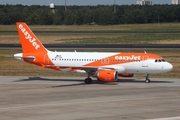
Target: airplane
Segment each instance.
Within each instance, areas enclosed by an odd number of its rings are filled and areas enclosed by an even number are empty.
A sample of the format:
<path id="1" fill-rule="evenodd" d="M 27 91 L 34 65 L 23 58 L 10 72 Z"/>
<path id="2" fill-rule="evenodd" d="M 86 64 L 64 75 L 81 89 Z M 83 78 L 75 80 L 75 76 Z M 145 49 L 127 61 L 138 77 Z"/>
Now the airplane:
<path id="1" fill-rule="evenodd" d="M 78 51 L 70 52 L 59 52 L 55 51 L 55 52 L 49 50 L 45 48 L 39 40 L 31 30 L 25 22 L 16 22 L 16 25 L 20 39 L 21 44 L 23 53 L 14 54 L 14 58 L 32 64 L 40 66 L 43 68 L 49 68 L 54 70 L 72 72 L 83 73 L 87 73 L 87 78 L 83 81 L 87 84 L 91 84 L 92 82 L 91 76 L 97 78 L 97 80 L 105 82 L 116 82 L 119 76 L 124 77 L 132 77 L 136 74 L 145 74 L 145 82 L 150 83 L 149 75 L 154 74 L 165 73 L 170 71 L 174 68 L 170 63 L 164 60 L 161 56 L 154 54 L 143 52 L 142 53 L 136 52 L 121 52 L 117 53 L 107 52 L 76 52 Z"/>

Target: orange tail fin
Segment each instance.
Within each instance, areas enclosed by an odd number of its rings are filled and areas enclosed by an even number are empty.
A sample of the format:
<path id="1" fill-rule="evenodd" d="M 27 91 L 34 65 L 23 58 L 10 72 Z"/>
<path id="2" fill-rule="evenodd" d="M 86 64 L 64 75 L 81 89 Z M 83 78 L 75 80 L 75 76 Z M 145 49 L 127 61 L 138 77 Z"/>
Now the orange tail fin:
<path id="1" fill-rule="evenodd" d="M 22 22 L 16 22 L 16 24 L 18 31 L 20 39 L 20 40 L 22 47 L 23 53 L 27 53 L 35 51 L 47 51 L 46 49 L 35 35 L 27 25 L 26 23 Z"/>

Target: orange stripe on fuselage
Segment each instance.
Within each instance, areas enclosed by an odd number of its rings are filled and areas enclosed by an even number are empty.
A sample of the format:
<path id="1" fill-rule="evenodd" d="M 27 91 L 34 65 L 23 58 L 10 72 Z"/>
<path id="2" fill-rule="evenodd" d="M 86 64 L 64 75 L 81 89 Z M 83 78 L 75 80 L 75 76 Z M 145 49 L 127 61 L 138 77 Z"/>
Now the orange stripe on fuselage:
<path id="1" fill-rule="evenodd" d="M 124 53 L 126 52 L 122 53 L 124 52 L 111 56 L 104 58 L 103 58 L 100 60 L 89 63 L 83 66 L 94 66 L 98 67 L 102 66 L 113 65 L 126 63 L 133 62 L 141 61 L 149 59 L 160 59 L 163 57 L 154 54 L 138 53 Z"/>

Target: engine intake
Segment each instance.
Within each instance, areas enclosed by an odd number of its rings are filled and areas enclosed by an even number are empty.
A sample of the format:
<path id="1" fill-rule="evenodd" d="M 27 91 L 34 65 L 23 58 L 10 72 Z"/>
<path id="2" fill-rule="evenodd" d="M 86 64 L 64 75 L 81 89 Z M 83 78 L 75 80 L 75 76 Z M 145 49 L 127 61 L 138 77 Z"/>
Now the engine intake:
<path id="1" fill-rule="evenodd" d="M 118 80 L 118 74 L 116 70 L 99 70 L 97 74 L 97 78 L 102 81 L 107 82 L 114 82 Z"/>

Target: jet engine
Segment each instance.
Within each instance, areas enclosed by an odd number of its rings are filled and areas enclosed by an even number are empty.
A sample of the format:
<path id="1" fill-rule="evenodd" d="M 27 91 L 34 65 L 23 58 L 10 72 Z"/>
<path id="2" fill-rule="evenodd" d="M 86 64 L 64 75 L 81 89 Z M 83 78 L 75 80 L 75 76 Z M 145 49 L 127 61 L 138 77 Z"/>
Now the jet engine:
<path id="1" fill-rule="evenodd" d="M 99 70 L 97 74 L 97 78 L 101 81 L 108 82 L 114 82 L 118 80 L 118 74 L 116 70 Z"/>
<path id="2" fill-rule="evenodd" d="M 125 77 L 133 77 L 134 75 L 135 74 L 125 73 L 121 73 L 123 74 L 118 74 L 118 76 Z"/>

